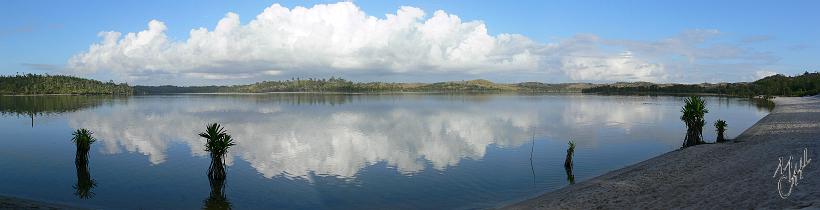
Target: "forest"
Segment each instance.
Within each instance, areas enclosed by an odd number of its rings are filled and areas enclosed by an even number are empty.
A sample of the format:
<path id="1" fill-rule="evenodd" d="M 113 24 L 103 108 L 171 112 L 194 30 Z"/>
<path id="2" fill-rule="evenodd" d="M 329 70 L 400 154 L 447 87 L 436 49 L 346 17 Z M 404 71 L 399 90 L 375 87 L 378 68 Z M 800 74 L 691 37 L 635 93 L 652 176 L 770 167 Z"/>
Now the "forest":
<path id="1" fill-rule="evenodd" d="M 4 76 L 0 76 L 0 95 L 30 95 L 53 94 L 67 94 L 90 95 L 107 94 L 112 95 L 129 95 L 133 93 L 133 88 L 124 83 L 116 84 L 112 81 L 108 82 L 103 82 L 95 80 L 81 78 L 72 76 L 56 75 L 49 75 L 23 74 L 25 75 Z"/>
<path id="2" fill-rule="evenodd" d="M 724 83 L 712 84 L 708 83 L 698 84 L 658 84 L 646 82 L 620 82 L 611 84 L 569 83 L 551 84 L 536 82 L 513 83 L 509 84 L 497 83 L 482 79 L 431 83 L 356 82 L 334 77 L 327 79 L 302 78 L 274 81 L 265 81 L 244 85 L 220 86 L 130 86 L 125 83 L 116 84 L 112 81 L 104 82 L 71 76 L 30 74 L 10 76 L 0 76 L 0 95 L 36 95 L 40 94 L 115 95 L 146 94 L 203 93 L 256 93 L 279 92 L 353 92 L 357 93 L 380 92 L 507 92 L 530 93 L 561 92 L 577 92 L 603 94 L 634 94 L 638 93 L 659 94 L 715 94 L 746 97 L 763 96 L 804 96 L 820 94 L 820 72 L 806 73 L 793 76 L 777 75 L 769 76 L 753 82 Z"/>
<path id="3" fill-rule="evenodd" d="M 820 73 L 816 72 L 810 73 L 805 71 L 803 74 L 792 76 L 787 76 L 779 74 L 766 77 L 753 82 L 726 83 L 712 84 L 707 83 L 701 84 L 668 84 L 638 83 L 618 83 L 588 88 L 581 91 L 585 93 L 614 94 L 649 93 L 667 94 L 688 93 L 707 93 L 725 95 L 746 97 L 763 96 L 808 96 L 820 93 Z"/>

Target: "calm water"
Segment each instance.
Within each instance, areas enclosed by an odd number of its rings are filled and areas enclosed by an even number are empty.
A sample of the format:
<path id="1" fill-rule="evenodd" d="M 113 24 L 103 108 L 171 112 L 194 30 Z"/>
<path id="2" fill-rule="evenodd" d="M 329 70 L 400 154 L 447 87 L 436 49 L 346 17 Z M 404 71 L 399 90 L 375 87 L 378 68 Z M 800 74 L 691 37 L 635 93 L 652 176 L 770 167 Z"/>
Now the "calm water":
<path id="1" fill-rule="evenodd" d="M 195 209 L 218 202 L 238 209 L 303 208 L 359 209 L 366 208 L 487 208 L 517 201 L 568 185 L 568 175 L 563 166 L 568 139 L 576 142 L 574 177 L 576 182 L 680 148 L 685 131 L 684 124 L 679 120 L 682 98 L 665 96 L 523 95 L 356 95 L 268 94 L 264 95 L 178 95 L 117 98 L 72 96 L 36 97 L 0 97 L 0 194 L 89 207 Z M 707 97 L 709 110 L 704 137 L 711 142 L 715 137 L 711 123 L 718 117 L 729 123 L 728 138 L 733 138 L 768 113 L 768 109 L 740 99 Z M 211 122 L 221 122 L 238 141 L 227 157 L 227 177 L 222 190 L 212 188 L 206 175 L 210 159 L 204 149 L 204 139 L 197 136 Z M 73 129 L 90 129 L 98 140 L 92 145 L 87 168 L 74 164 L 75 148 L 70 139 Z"/>

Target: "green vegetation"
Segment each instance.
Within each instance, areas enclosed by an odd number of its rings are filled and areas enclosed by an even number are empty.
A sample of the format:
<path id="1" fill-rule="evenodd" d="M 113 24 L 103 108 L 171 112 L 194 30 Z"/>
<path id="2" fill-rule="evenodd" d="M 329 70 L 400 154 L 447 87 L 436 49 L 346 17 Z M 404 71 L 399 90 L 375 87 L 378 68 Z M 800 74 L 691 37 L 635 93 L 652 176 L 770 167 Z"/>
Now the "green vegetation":
<path id="1" fill-rule="evenodd" d="M 682 115 L 680 119 L 684 122 L 687 127 L 687 133 L 685 137 L 684 142 L 682 147 L 687 147 L 696 145 L 704 143 L 702 135 L 702 130 L 705 123 L 705 114 L 708 113 L 708 109 L 706 107 L 706 103 L 701 97 L 697 96 L 692 96 L 684 100 L 685 104 L 681 111 Z"/>
<path id="2" fill-rule="evenodd" d="M 91 191 L 96 185 L 95 181 L 91 177 L 88 167 L 88 154 L 91 144 L 97 140 L 91 135 L 94 133 L 86 129 L 78 129 L 73 134 L 72 142 L 76 145 L 75 161 L 75 165 L 77 176 L 77 182 L 73 187 L 75 190 L 74 194 L 81 199 L 91 199 L 95 194 Z"/>
<path id="3" fill-rule="evenodd" d="M 76 147 L 78 153 L 87 153 L 90 149 L 90 145 L 97 140 L 95 138 L 91 136 L 94 133 L 86 129 L 77 129 L 73 134 L 72 142 L 75 143 Z"/>
<path id="4" fill-rule="evenodd" d="M 564 166 L 568 168 L 572 168 L 573 164 L 572 158 L 573 158 L 575 148 L 575 144 L 573 141 L 569 141 L 568 144 L 568 148 L 566 153 L 567 153 Z"/>
<path id="5" fill-rule="evenodd" d="M 716 142 L 725 142 L 726 140 L 724 137 L 724 133 L 728 125 L 725 120 L 723 120 L 719 119 L 715 121 L 714 126 L 716 127 L 717 137 Z"/>
<path id="6" fill-rule="evenodd" d="M 521 93 L 566 92 L 574 92 L 616 94 L 650 93 L 655 94 L 715 94 L 750 97 L 755 96 L 798 96 L 815 95 L 820 93 L 820 72 L 806 73 L 793 76 L 775 75 L 751 82 L 708 84 L 657 84 L 645 82 L 619 83 L 600 85 L 588 83 L 572 83 L 550 84 L 535 82 L 504 84 L 481 79 L 475 80 L 428 83 L 359 82 L 355 82 L 339 78 L 319 79 L 310 78 L 306 79 L 296 78 L 278 81 L 266 81 L 243 85 L 221 86 L 194 86 L 184 87 L 167 85 L 163 86 L 136 86 L 132 87 L 127 84 L 104 83 L 99 81 L 69 76 L 57 76 L 28 74 L 12 76 L 0 76 L 0 95 L 63 94 L 113 94 L 126 95 L 134 93 L 139 94 L 200 93 L 255 93 L 278 92 L 354 92 L 358 93 L 377 92 L 517 92 Z"/>
<path id="7" fill-rule="evenodd" d="M 632 93 L 682 93 L 686 94 L 695 93 L 707 93 L 747 97 L 762 96 L 802 96 L 815 95 L 820 93 L 820 73 L 816 72 L 812 73 L 806 72 L 801 75 L 791 76 L 785 76 L 780 74 L 766 77 L 751 83 L 743 82 L 739 83 L 701 84 L 656 84 L 643 82 L 633 83 L 617 83 L 609 85 L 604 85 L 585 89 L 581 92 L 588 93 L 602 93 L 609 94 Z"/>
<path id="8" fill-rule="evenodd" d="M 574 141 L 569 140 L 571 141 L 568 142 L 568 147 L 564 165 L 566 174 L 567 176 L 567 180 L 570 184 L 574 184 L 574 177 L 575 179 L 573 172 L 573 160 L 572 160 L 574 155 L 575 145 Z"/>
<path id="9" fill-rule="evenodd" d="M 224 164 L 224 158 L 230 147 L 235 145 L 231 136 L 227 134 L 226 130 L 217 123 L 214 123 L 206 126 L 206 132 L 198 134 L 202 137 L 206 139 L 205 150 L 206 151 L 210 152 L 211 158 L 211 166 L 209 167 L 208 174 L 209 177 L 218 179 L 220 178 L 224 179 L 225 175 Z"/>
<path id="10" fill-rule="evenodd" d="M 112 81 L 105 83 L 99 81 L 70 76 L 54 75 L 47 75 L 25 74 L 26 75 L 6 76 L 0 76 L 0 95 L 25 95 L 48 94 L 110 94 L 127 95 L 132 93 L 133 89 L 125 83 L 117 84 L 113 83 Z"/>
<path id="11" fill-rule="evenodd" d="M 231 205 L 224 193 L 224 184 L 226 179 L 226 175 L 224 158 L 227 153 L 229 148 L 235 144 L 232 138 L 222 126 L 217 123 L 214 123 L 206 126 L 206 131 L 198 135 L 206 139 L 205 150 L 211 153 L 211 163 L 208 172 L 208 177 L 211 191 L 208 198 L 204 200 L 204 209 L 231 209 Z"/>

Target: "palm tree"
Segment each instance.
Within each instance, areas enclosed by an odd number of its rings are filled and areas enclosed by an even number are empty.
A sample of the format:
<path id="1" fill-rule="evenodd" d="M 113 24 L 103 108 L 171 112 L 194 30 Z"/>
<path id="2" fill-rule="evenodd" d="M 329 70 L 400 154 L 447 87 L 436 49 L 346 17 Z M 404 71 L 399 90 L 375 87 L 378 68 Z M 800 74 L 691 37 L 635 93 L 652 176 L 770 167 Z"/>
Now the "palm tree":
<path id="1" fill-rule="evenodd" d="M 715 121 L 714 125 L 716 128 L 717 133 L 717 137 L 716 142 L 725 142 L 726 140 L 724 137 L 724 133 L 728 125 L 724 120 L 719 119 Z"/>
<path id="2" fill-rule="evenodd" d="M 705 124 L 704 115 L 709 112 L 706 107 L 706 103 L 701 97 L 697 96 L 692 96 L 684 100 L 685 104 L 681 110 L 682 114 L 680 119 L 684 122 L 687 127 L 687 133 L 682 147 L 687 147 L 696 145 L 704 143 L 702 135 L 702 129 Z"/>

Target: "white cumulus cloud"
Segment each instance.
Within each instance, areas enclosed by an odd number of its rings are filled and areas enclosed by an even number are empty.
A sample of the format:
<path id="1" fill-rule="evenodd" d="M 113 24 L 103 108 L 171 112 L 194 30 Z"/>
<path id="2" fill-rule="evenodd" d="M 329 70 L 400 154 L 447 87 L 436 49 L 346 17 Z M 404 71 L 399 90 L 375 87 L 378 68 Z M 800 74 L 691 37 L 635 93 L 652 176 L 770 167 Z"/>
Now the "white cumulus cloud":
<path id="1" fill-rule="evenodd" d="M 318 4 L 309 8 L 301 7 L 287 8 L 277 4 L 272 5 L 246 23 L 241 22 L 238 14 L 228 13 L 212 28 L 193 28 L 185 39 L 175 40 L 166 35 L 168 28 L 161 20 L 151 20 L 144 31 L 125 33 L 111 31 L 99 33 L 101 40 L 68 60 L 65 68 L 74 73 L 114 75 L 117 79 L 141 83 L 157 83 L 161 81 L 204 83 L 211 81 L 247 81 L 308 75 L 321 77 L 340 76 L 396 75 L 419 78 L 456 79 L 483 77 L 490 79 L 499 76 L 513 80 L 542 81 L 649 81 L 660 82 L 692 78 L 687 74 L 692 69 L 708 73 L 711 69 L 725 71 L 767 65 L 776 61 L 772 56 L 729 44 L 712 44 L 705 41 L 721 34 L 716 30 L 690 30 L 670 38 L 654 41 L 606 40 L 594 35 L 579 35 L 551 43 L 541 43 L 519 34 L 490 34 L 482 21 L 465 20 L 441 10 L 428 14 L 419 8 L 403 6 L 394 13 L 379 17 L 368 15 L 351 1 L 332 4 Z"/>
<path id="2" fill-rule="evenodd" d="M 479 21 L 463 21 L 457 16 L 438 11 L 425 19 L 425 11 L 411 7 L 402 7 L 394 14 L 389 14 L 384 18 L 369 16 L 351 2 L 342 2 L 337 4 L 317 5 L 311 8 L 298 7 L 290 9 L 275 4 L 267 8 L 247 24 L 240 23 L 239 14 L 227 13 L 212 30 L 201 28 L 191 30 L 188 40 L 178 41 L 170 40 L 166 34 L 167 27 L 163 22 L 156 20 L 150 21 L 146 30 L 137 33 L 101 32 L 102 41 L 91 46 L 87 51 L 73 56 L 68 63 L 69 68 L 82 72 L 91 72 L 107 70 L 123 75 L 137 78 L 155 73 L 180 74 L 193 77 L 219 79 L 259 75 L 276 75 L 285 71 L 309 71 L 322 70 L 345 71 L 386 71 L 392 73 L 419 71 L 475 73 L 498 70 L 533 70 L 538 68 L 539 57 L 531 52 L 541 46 L 521 35 L 502 34 L 495 36 L 489 35 L 485 24 Z"/>

